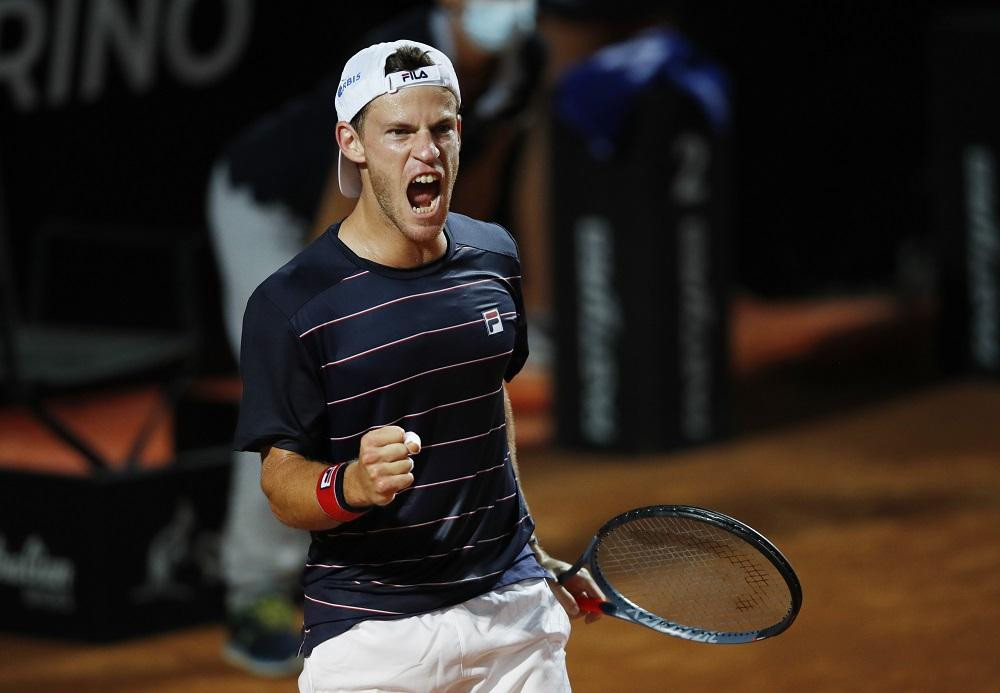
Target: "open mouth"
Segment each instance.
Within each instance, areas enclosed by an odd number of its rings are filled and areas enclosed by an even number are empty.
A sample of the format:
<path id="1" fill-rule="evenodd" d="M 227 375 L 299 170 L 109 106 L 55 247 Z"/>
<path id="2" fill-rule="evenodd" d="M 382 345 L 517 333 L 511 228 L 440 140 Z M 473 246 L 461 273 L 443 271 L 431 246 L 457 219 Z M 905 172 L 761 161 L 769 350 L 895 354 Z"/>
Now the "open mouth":
<path id="1" fill-rule="evenodd" d="M 441 183 L 440 179 L 434 174 L 422 174 L 411 181 L 407 188 L 407 198 L 413 212 L 418 215 L 429 214 L 435 211 L 440 201 Z"/>

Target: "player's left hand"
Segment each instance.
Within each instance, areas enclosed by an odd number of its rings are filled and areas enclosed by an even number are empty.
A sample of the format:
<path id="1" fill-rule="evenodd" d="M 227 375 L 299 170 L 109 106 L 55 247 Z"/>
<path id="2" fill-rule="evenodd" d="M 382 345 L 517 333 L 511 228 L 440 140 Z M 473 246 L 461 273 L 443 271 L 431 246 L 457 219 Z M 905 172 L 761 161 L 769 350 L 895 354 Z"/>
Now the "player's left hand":
<path id="1" fill-rule="evenodd" d="M 577 598 L 598 598 L 602 600 L 607 599 L 585 567 L 581 568 L 577 573 L 569 578 L 562 585 L 555 580 L 547 580 L 554 595 L 566 611 L 570 618 L 584 617 L 586 623 L 591 623 L 601 618 L 603 614 L 599 613 L 581 611 L 577 603 Z M 543 568 L 558 576 L 570 569 L 572 564 L 551 557 L 539 548 L 536 548 L 536 555 Z"/>

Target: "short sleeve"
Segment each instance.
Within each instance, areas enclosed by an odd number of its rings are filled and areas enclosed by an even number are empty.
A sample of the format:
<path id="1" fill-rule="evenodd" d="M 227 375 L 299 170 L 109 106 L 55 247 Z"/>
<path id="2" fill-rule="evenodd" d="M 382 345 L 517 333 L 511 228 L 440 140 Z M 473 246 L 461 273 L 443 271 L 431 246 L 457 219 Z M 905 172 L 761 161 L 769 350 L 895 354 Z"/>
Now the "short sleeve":
<path id="1" fill-rule="evenodd" d="M 528 342 L 528 325 L 524 307 L 523 297 L 521 289 L 522 281 L 518 279 L 510 283 L 512 297 L 516 308 L 515 331 L 516 337 L 513 351 L 505 372 L 504 377 L 507 382 L 511 381 L 523 367 L 527 359 L 529 351 Z M 520 275 L 520 264 L 515 258 L 515 277 Z"/>
<path id="2" fill-rule="evenodd" d="M 322 459 L 324 448 L 322 434 L 322 425 L 326 407 L 324 392 L 313 360 L 288 319 L 259 287 L 251 297 L 244 316 L 240 363 L 243 390 L 235 440 L 236 450 L 257 451 L 271 445 L 314 459 Z"/>

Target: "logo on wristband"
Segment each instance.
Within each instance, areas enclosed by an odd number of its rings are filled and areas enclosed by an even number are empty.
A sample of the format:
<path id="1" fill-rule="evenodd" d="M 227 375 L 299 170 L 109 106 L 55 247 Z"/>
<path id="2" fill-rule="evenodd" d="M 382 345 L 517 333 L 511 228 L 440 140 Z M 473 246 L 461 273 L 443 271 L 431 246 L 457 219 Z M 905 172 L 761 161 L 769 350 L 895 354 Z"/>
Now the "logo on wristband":
<path id="1" fill-rule="evenodd" d="M 332 484 L 334 473 L 336 469 L 335 467 L 330 467 L 324 471 L 320 481 L 320 488 L 322 489 L 329 488 Z"/>

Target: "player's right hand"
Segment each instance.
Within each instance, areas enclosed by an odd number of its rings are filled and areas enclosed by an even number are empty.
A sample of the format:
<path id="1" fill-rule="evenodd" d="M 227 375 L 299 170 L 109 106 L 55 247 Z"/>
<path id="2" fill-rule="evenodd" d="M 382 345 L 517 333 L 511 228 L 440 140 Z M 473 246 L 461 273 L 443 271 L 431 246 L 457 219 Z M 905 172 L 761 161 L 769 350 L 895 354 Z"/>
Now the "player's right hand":
<path id="1" fill-rule="evenodd" d="M 414 464 L 409 455 L 419 453 L 419 443 L 404 444 L 405 430 L 398 426 L 385 426 L 368 432 L 361 438 L 358 460 L 346 470 L 344 480 L 344 491 L 347 503 L 361 507 L 372 505 L 384 506 L 392 502 L 398 493 L 412 485 L 414 481 L 413 469 Z"/>

